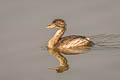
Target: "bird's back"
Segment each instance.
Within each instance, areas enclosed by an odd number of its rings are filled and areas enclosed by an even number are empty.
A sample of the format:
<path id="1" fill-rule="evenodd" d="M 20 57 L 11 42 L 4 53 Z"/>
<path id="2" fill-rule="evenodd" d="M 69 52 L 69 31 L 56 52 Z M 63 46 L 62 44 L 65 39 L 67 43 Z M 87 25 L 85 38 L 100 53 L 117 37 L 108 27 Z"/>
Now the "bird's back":
<path id="1" fill-rule="evenodd" d="M 86 37 L 84 36 L 70 35 L 72 36 L 67 36 L 60 39 L 56 46 L 58 49 L 72 48 L 76 48 L 80 47 L 84 46 L 82 47 L 86 46 L 90 46 L 92 42 Z"/>

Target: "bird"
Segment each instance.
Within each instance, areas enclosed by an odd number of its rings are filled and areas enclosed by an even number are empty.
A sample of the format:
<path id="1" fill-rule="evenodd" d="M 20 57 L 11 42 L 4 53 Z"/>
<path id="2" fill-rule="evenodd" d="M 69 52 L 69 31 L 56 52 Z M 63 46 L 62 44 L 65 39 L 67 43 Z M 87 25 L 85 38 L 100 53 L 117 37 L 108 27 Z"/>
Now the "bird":
<path id="1" fill-rule="evenodd" d="M 51 24 L 46 27 L 50 29 L 56 28 L 57 30 L 57 31 L 53 37 L 48 41 L 48 45 L 47 46 L 48 48 L 61 50 L 68 49 L 80 48 L 85 47 L 90 47 L 94 45 L 94 42 L 90 40 L 91 39 L 85 36 L 75 35 L 73 35 L 62 37 L 66 30 L 66 26 L 67 26 L 66 22 L 62 19 L 54 19 Z"/>

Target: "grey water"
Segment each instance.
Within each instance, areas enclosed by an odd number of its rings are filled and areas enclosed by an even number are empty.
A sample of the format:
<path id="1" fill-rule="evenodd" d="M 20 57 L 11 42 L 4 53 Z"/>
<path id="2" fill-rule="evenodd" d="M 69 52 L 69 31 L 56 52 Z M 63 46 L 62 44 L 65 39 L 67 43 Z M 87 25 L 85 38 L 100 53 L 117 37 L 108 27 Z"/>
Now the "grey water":
<path id="1" fill-rule="evenodd" d="M 0 0 L 0 80 L 56 80 L 71 80 L 75 79 L 80 80 L 109 80 L 120 79 L 120 51 L 119 47 L 120 47 L 119 43 L 120 39 L 119 37 L 120 33 L 120 9 L 119 0 L 86 0 L 33 0 L 35 1 L 29 0 Z M 49 70 L 48 68 L 59 66 L 59 63 L 56 58 L 45 49 L 42 48 L 47 45 L 47 41 L 53 36 L 56 31 L 55 29 L 45 29 L 55 18 L 60 18 L 65 20 L 67 24 L 67 30 L 64 36 L 69 35 L 78 35 L 89 36 L 100 46 L 94 47 L 89 51 L 83 54 L 73 55 L 66 55 L 62 54 L 67 60 L 70 67 L 69 70 L 65 71 L 61 73 L 58 73 L 54 70 Z"/>

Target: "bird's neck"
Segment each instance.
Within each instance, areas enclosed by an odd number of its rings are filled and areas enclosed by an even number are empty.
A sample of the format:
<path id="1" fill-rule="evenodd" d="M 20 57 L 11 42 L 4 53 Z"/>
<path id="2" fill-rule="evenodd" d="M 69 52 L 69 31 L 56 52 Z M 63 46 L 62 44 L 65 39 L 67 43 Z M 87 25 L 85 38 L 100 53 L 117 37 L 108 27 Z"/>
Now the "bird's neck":
<path id="1" fill-rule="evenodd" d="M 48 48 L 54 48 L 56 44 L 57 44 L 59 40 L 62 36 L 64 33 L 66 29 L 67 28 L 62 28 L 58 29 L 58 30 L 52 38 L 53 39 L 49 40 L 48 44 Z"/>

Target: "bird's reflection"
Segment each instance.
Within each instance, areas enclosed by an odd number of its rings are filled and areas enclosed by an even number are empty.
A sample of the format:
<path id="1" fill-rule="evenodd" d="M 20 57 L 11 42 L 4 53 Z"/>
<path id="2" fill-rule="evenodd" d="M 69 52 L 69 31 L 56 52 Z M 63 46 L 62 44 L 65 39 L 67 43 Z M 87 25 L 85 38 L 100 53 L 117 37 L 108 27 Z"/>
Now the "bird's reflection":
<path id="1" fill-rule="evenodd" d="M 81 54 L 86 52 L 91 49 L 88 47 L 81 47 L 83 48 L 75 49 L 65 49 L 61 51 L 57 49 L 49 49 L 48 47 L 48 52 L 56 57 L 56 58 L 59 62 L 59 65 L 61 66 L 57 67 L 50 68 L 48 69 L 55 70 L 59 73 L 63 72 L 69 69 L 69 65 L 66 57 L 64 57 L 61 53 L 68 55 L 69 55 Z"/>
<path id="2" fill-rule="evenodd" d="M 48 69 L 55 70 L 58 72 L 62 72 L 65 71 L 69 69 L 69 65 L 67 64 L 67 60 L 64 56 L 59 53 L 61 52 L 55 49 L 48 49 L 48 52 L 54 55 L 59 62 L 59 65 L 61 66 L 57 67 L 50 68 Z"/>

